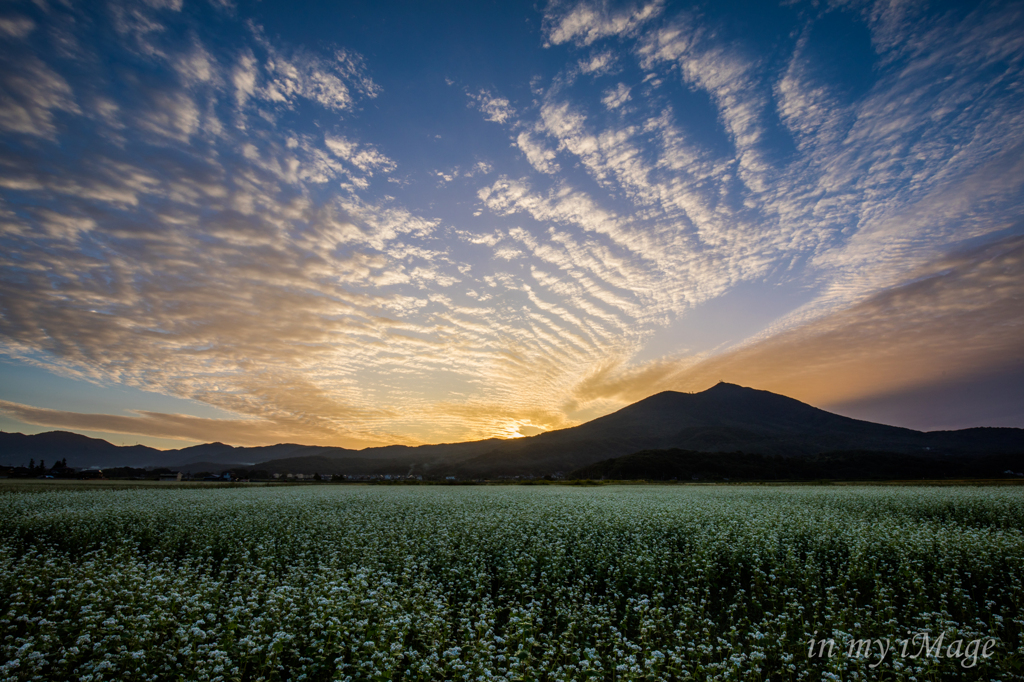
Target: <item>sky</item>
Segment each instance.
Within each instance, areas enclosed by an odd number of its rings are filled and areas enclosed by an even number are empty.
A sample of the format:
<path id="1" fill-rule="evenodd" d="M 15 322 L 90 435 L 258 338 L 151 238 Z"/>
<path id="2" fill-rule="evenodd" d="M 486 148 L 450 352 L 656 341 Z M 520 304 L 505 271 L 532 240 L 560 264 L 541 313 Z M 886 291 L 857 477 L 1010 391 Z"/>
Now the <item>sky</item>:
<path id="1" fill-rule="evenodd" d="M 290 442 L 354 447 L 517 437 L 580 424 L 663 390 L 701 391 L 722 380 L 780 393 L 841 414 L 922 430 L 1024 424 L 1024 2 L 813 1 L 611 2 L 292 2 L 233 0 L 6 0 L 0 14 L 0 430 L 33 433 L 57 429 L 167 449 L 216 440 L 242 446 Z"/>

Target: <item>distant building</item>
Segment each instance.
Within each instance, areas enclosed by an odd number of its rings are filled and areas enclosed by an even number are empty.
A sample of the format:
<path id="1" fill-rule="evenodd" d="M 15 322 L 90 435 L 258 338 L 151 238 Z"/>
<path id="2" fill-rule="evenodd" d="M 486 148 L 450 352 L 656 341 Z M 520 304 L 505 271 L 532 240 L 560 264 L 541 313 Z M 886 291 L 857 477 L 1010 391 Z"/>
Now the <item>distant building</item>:
<path id="1" fill-rule="evenodd" d="M 179 470 L 179 472 L 175 472 L 160 474 L 159 479 L 161 481 L 176 482 L 180 482 L 182 479 L 182 474 Z"/>

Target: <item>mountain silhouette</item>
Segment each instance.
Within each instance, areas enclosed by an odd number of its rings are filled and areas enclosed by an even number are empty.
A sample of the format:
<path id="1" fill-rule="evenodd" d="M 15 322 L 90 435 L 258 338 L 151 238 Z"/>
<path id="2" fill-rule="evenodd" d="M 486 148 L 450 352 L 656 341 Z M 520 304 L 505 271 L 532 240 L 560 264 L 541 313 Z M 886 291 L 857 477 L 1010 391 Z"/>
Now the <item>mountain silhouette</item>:
<path id="1" fill-rule="evenodd" d="M 30 459 L 44 460 L 49 464 L 66 457 L 68 466 L 82 468 L 90 467 L 97 463 L 107 467 L 124 466 L 150 466 L 156 464 L 163 456 L 163 451 L 143 445 L 117 446 L 107 441 L 65 431 L 54 431 L 31 435 L 0 432 L 0 463 L 7 465 L 26 465 Z"/>
<path id="2" fill-rule="evenodd" d="M 785 396 L 722 382 L 701 393 L 662 392 L 582 425 L 505 443 L 485 455 L 462 462 L 456 467 L 463 476 L 498 469 L 505 475 L 523 474 L 535 471 L 570 471 L 595 462 L 644 450 L 677 448 L 690 451 L 721 452 L 741 451 L 751 453 L 789 457 L 839 450 L 875 450 L 893 452 L 927 451 L 932 445 L 926 433 L 858 420 L 830 413 Z M 983 433 L 961 443 L 968 450 L 985 450 Z M 1016 442 L 1024 449 L 1024 430 L 1008 429 L 1018 432 Z"/>
<path id="3" fill-rule="evenodd" d="M 218 442 L 164 452 L 142 446 L 123 449 L 100 440 L 59 432 L 29 436 L 0 433 L 0 463 L 9 464 L 27 462 L 28 458 L 67 458 L 70 466 L 168 466 L 185 468 L 191 463 L 227 468 L 243 466 L 273 472 L 336 474 L 357 473 L 417 473 L 428 477 L 491 478 L 501 476 L 537 476 L 560 472 L 567 473 L 596 463 L 647 450 L 678 450 L 694 452 L 735 452 L 782 458 L 806 457 L 835 452 L 873 452 L 927 459 L 1024 453 L 1024 428 L 977 428 L 954 431 L 923 432 L 843 417 L 781 395 L 727 383 L 721 383 L 700 393 L 662 392 L 582 425 L 512 440 L 495 439 L 414 447 L 395 445 L 360 450 L 291 444 L 256 447 L 235 447 Z"/>

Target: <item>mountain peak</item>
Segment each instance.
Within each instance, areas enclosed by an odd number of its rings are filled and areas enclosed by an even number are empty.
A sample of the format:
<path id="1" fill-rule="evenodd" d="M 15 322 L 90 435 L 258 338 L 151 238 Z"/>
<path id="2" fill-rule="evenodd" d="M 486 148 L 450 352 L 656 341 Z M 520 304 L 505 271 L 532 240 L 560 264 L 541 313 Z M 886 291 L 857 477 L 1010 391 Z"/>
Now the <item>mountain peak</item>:
<path id="1" fill-rule="evenodd" d="M 695 395 L 714 396 L 720 397 L 727 396 L 774 396 L 783 398 L 787 397 L 764 390 L 757 389 L 723 381 L 720 381 L 715 385 Z"/>
<path id="2" fill-rule="evenodd" d="M 704 393 L 711 392 L 733 391 L 737 390 L 750 391 L 757 390 L 724 381 L 720 381 L 716 384 L 702 392 Z"/>

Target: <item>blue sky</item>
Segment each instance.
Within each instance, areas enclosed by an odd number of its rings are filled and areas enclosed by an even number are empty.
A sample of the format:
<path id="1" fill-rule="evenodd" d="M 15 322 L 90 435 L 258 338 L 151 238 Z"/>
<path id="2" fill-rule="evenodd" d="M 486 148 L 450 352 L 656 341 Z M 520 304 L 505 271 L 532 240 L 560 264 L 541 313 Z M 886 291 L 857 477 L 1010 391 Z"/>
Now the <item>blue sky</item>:
<path id="1" fill-rule="evenodd" d="M 662 390 L 701 390 L 722 379 L 778 392 L 853 416 L 926 429 L 987 425 L 1024 426 L 1023 374 L 1024 6 L 1020 3 L 837 2 L 593 3 L 304 3 L 178 0 L 53 2 L 7 2 L 0 11 L 0 298 L 0 430 L 31 432 L 60 428 L 163 447 L 216 440 L 245 445 L 288 441 L 352 446 L 512 437 L 580 423 Z"/>

